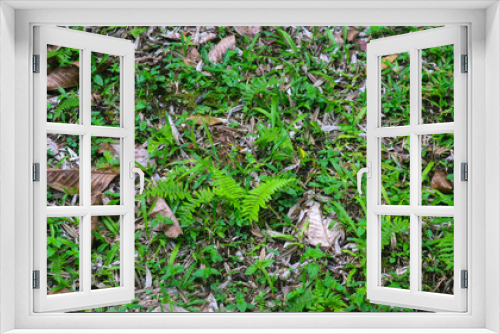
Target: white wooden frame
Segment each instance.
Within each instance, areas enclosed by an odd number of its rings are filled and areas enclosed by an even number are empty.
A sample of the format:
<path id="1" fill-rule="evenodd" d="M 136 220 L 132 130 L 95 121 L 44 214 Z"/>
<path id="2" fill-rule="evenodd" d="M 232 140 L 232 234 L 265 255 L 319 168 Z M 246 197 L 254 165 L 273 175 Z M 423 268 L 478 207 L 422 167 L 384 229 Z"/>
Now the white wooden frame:
<path id="1" fill-rule="evenodd" d="M 367 50 L 367 116 L 368 120 L 367 133 L 367 163 L 371 168 L 371 175 L 368 179 L 367 202 L 367 296 L 370 301 L 375 303 L 429 310 L 466 311 L 466 306 L 467 290 L 460 287 L 461 270 L 467 270 L 467 229 L 467 182 L 460 181 L 461 163 L 467 163 L 466 111 L 467 107 L 467 73 L 461 73 L 461 55 L 467 54 L 466 43 L 466 27 L 452 26 L 380 39 L 369 42 Z M 454 122 L 435 124 L 421 124 L 422 115 L 421 72 L 422 57 L 421 50 L 446 45 L 454 45 Z M 421 291 L 422 271 L 422 239 L 421 216 L 431 216 L 454 217 L 454 295 L 448 295 Z M 425 206 L 421 205 L 422 183 L 421 134 L 448 134 L 454 133 L 454 201 L 455 207 Z M 381 215 L 410 217 L 410 290 L 381 287 Z M 410 126 L 384 127 L 381 121 L 382 110 L 381 101 L 381 57 L 406 52 L 410 55 Z M 410 136 L 410 205 L 381 205 L 381 148 L 380 137 Z"/>
<path id="2" fill-rule="evenodd" d="M 140 2 L 142 10 L 126 9 L 137 7 L 137 3 L 130 1 L 115 2 L 111 1 L 33 2 L 4 1 L 1 5 L 1 68 L 0 161 L 16 161 L 16 165 L 0 163 L 0 248 L 1 330 L 16 333 L 42 333 L 41 328 L 50 328 L 46 333 L 72 333 L 70 326 L 80 328 L 95 328 L 84 332 L 101 333 L 230 333 L 234 332 L 305 333 L 492 333 L 500 330 L 499 305 L 499 228 L 500 210 L 497 205 L 500 199 L 499 154 L 499 92 L 500 19 L 497 1 L 426 2 L 400 1 L 299 2 L 295 1 L 238 2 L 230 3 L 217 1 L 203 2 Z M 30 29 L 35 24 L 112 25 L 165 25 L 166 21 L 172 25 L 222 24 L 257 25 L 303 24 L 316 25 L 419 25 L 464 24 L 469 25 L 471 73 L 469 80 L 471 87 L 468 133 L 470 137 L 470 177 L 474 179 L 469 188 L 470 206 L 468 217 L 474 227 L 470 234 L 469 252 L 470 286 L 468 293 L 470 309 L 466 314 L 301 314 L 193 315 L 179 314 L 151 315 L 113 314 L 70 316 L 57 314 L 39 315 L 32 313 L 30 281 L 31 262 L 27 260 L 30 230 L 31 213 L 26 210 L 25 194 L 30 192 L 30 102 L 25 96 L 30 80 Z M 4 146 L 13 136 L 17 147 Z M 486 250 L 488 250 L 488 266 L 484 265 Z M 485 172 L 490 172 L 487 183 Z"/>
<path id="3" fill-rule="evenodd" d="M 134 232 L 134 201 L 135 193 L 133 177 L 130 170 L 134 162 L 134 137 L 135 133 L 134 108 L 134 47 L 130 41 L 60 28 L 41 26 L 35 26 L 34 31 L 34 52 L 40 56 L 40 73 L 34 74 L 34 151 L 34 162 L 40 164 L 40 181 L 33 184 L 34 218 L 34 270 L 39 270 L 39 289 L 34 290 L 34 312 L 68 311 L 86 309 L 91 305 L 99 306 L 127 303 L 134 299 Z M 79 124 L 68 124 L 47 122 L 47 45 L 67 47 L 80 50 L 80 101 Z M 80 261 L 79 266 L 79 291 L 70 293 L 47 295 L 47 217 L 80 217 L 79 240 Z M 80 154 L 80 186 L 79 190 L 80 206 L 47 206 L 47 168 L 46 139 L 47 133 L 79 136 Z M 120 127 L 97 126 L 91 125 L 91 52 L 96 52 L 119 56 L 121 64 L 120 77 Z M 110 216 L 120 215 L 120 287 L 92 290 L 91 285 L 91 216 Z M 92 136 L 120 138 L 120 205 L 91 205 L 91 140 Z"/>

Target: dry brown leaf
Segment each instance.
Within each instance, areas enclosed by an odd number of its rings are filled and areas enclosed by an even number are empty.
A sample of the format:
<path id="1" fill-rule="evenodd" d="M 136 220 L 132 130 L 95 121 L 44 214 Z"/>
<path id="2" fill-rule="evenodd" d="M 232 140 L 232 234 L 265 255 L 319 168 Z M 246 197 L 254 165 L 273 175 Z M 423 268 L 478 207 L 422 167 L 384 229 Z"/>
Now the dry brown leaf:
<path id="1" fill-rule="evenodd" d="M 352 42 L 358 37 L 359 33 L 359 29 L 356 27 L 349 27 L 347 30 L 347 32 L 346 37 L 347 41 Z"/>
<path id="2" fill-rule="evenodd" d="M 148 201 L 148 205 L 154 205 L 153 209 L 152 209 L 148 215 L 148 217 L 152 218 L 156 218 L 160 213 L 163 218 L 170 218 L 174 223 L 170 225 L 162 224 L 155 226 L 152 230 L 156 231 L 160 231 L 164 230 L 164 233 L 169 237 L 175 239 L 181 234 L 184 234 L 177 219 L 164 199 L 160 197 L 158 197 Z"/>
<path id="3" fill-rule="evenodd" d="M 236 32 L 241 35 L 244 35 L 250 39 L 254 38 L 255 36 L 256 35 L 262 31 L 262 27 L 260 26 L 236 26 L 234 27 Z"/>
<path id="4" fill-rule="evenodd" d="M 195 67 L 197 64 L 198 63 L 189 58 L 184 58 L 183 61 L 187 66 L 190 66 Z"/>
<path id="5" fill-rule="evenodd" d="M 216 300 L 212 293 L 211 292 L 207 298 L 206 297 L 207 303 L 204 303 L 204 304 L 201 309 L 202 312 L 207 312 L 211 313 L 212 312 L 216 312 L 218 309 L 217 301 Z"/>
<path id="6" fill-rule="evenodd" d="M 389 67 L 398 57 L 398 55 L 391 55 L 382 58 L 381 70 L 383 70 Z"/>
<path id="7" fill-rule="evenodd" d="M 266 255 L 266 251 L 265 247 L 262 247 L 261 250 L 259 257 L 259 260 L 262 261 L 265 259 Z"/>
<path id="8" fill-rule="evenodd" d="M 435 189 L 443 193 L 448 194 L 453 192 L 453 187 L 451 183 L 447 178 L 447 174 L 443 171 L 441 170 L 437 170 L 439 171 L 436 171 L 431 180 L 431 185 L 432 189 Z"/>
<path id="9" fill-rule="evenodd" d="M 342 235 L 342 232 L 339 225 L 335 224 L 332 228 L 328 229 L 333 220 L 327 217 L 323 217 L 320 204 L 318 202 L 314 202 L 307 208 L 306 208 L 302 218 L 297 226 L 299 230 L 303 229 L 307 222 L 309 223 L 304 233 L 309 243 L 314 246 L 321 244 L 322 247 L 329 247 L 334 246 L 336 254 L 339 255 L 341 252 L 339 241 Z"/>
<path id="10" fill-rule="evenodd" d="M 228 49 L 234 49 L 235 45 L 235 37 L 236 36 L 233 35 L 226 37 L 219 42 L 209 53 L 209 60 L 214 63 L 218 63 L 222 62 L 224 55 Z"/>
<path id="11" fill-rule="evenodd" d="M 334 37 L 335 43 L 339 44 L 337 45 L 342 45 L 344 44 L 343 33 L 343 29 L 340 27 L 336 27 L 334 31 Z"/>
<path id="12" fill-rule="evenodd" d="M 191 48 L 189 52 L 188 57 L 194 61 L 199 62 L 197 61 L 201 60 L 201 56 L 197 49 L 193 47 L 194 48 Z"/>
<path id="13" fill-rule="evenodd" d="M 224 123 L 224 120 L 222 119 L 207 115 L 191 115 L 186 118 L 186 119 L 191 120 L 195 120 L 195 124 L 197 125 L 201 125 L 204 123 L 210 126 L 211 126 Z"/>
<path id="14" fill-rule="evenodd" d="M 72 64 L 65 67 L 60 67 L 53 70 L 48 73 L 47 78 L 47 90 L 52 91 L 56 90 L 60 87 L 65 89 L 77 86 L 79 83 L 79 68 L 76 64 Z"/>
<path id="15" fill-rule="evenodd" d="M 71 169 L 53 169 L 49 168 L 47 171 L 47 185 L 52 188 L 65 193 L 74 194 L 78 193 L 79 187 L 79 179 L 80 171 Z M 91 171 L 91 185 L 92 197 L 98 196 L 105 190 L 106 190 L 110 182 L 119 174 L 115 172 L 106 170 Z"/>
<path id="16" fill-rule="evenodd" d="M 200 44 L 204 44 L 211 41 L 216 39 L 217 37 L 218 36 L 214 33 L 208 32 L 204 32 L 200 34 L 199 37 L 198 43 Z"/>

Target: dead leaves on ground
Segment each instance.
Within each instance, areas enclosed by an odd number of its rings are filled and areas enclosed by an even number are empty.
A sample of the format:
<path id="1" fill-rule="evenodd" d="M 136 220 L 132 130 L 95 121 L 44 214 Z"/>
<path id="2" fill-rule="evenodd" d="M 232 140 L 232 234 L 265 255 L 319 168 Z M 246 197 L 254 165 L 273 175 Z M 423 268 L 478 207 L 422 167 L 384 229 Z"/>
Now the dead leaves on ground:
<path id="1" fill-rule="evenodd" d="M 156 197 L 148 201 L 148 206 L 150 207 L 154 205 L 153 209 L 148 213 L 148 218 L 157 218 L 158 214 L 165 218 L 170 218 L 174 224 L 169 225 L 165 224 L 161 224 L 156 226 L 151 229 L 154 231 L 164 231 L 165 235 L 169 237 L 174 239 L 183 233 L 181 228 L 179 222 L 164 199 L 160 197 Z"/>
<path id="2" fill-rule="evenodd" d="M 235 47 L 235 37 L 236 36 L 232 35 L 222 39 L 214 48 L 210 51 L 208 56 L 210 61 L 214 63 L 218 63 L 222 62 L 224 55 L 225 54 L 227 50 L 233 50 Z"/>
<path id="3" fill-rule="evenodd" d="M 191 115 L 186 118 L 188 120 L 194 120 L 195 125 L 201 125 L 206 124 L 210 126 L 221 124 L 225 123 L 223 119 L 218 118 L 207 115 Z"/>
<path id="4" fill-rule="evenodd" d="M 382 58 L 381 70 L 387 69 L 398 57 L 399 55 L 395 54 L 397 55 L 390 55 Z"/>
<path id="5" fill-rule="evenodd" d="M 69 65 L 64 67 L 59 67 L 54 69 L 47 74 L 47 90 L 52 91 L 56 90 L 60 87 L 65 89 L 77 86 L 79 83 L 79 62 L 77 61 Z"/>
<path id="6" fill-rule="evenodd" d="M 340 241 L 345 239 L 344 231 L 341 228 L 340 224 L 336 222 L 330 217 L 322 214 L 321 204 L 313 200 L 309 200 L 304 204 L 298 203 L 291 208 L 290 209 L 288 215 L 290 219 L 298 221 L 297 225 L 297 229 L 303 232 L 307 242 L 313 246 L 320 244 L 323 247 L 328 248 L 333 247 L 336 255 L 340 255 L 341 253 Z"/>
<path id="7" fill-rule="evenodd" d="M 447 178 L 447 173 L 442 170 L 437 170 L 433 176 L 431 180 L 431 188 L 439 191 L 445 194 L 449 194 L 453 192 L 453 186 L 449 180 Z"/>
<path id="8" fill-rule="evenodd" d="M 260 26 L 235 26 L 235 31 L 239 34 L 243 36 L 243 35 L 250 39 L 253 39 L 256 35 L 262 31 L 262 27 Z"/>

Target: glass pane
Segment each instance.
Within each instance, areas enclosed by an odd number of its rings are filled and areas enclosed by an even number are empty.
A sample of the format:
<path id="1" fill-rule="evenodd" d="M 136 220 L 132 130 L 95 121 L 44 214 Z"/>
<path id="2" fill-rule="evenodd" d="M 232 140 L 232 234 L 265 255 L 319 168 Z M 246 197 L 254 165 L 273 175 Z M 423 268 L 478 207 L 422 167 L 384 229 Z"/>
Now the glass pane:
<path id="1" fill-rule="evenodd" d="M 422 291 L 434 292 L 448 294 L 453 294 L 454 284 L 454 219 L 450 217 L 421 217 L 422 231 Z"/>
<path id="2" fill-rule="evenodd" d="M 439 206 L 454 206 L 454 158 L 453 154 L 454 146 L 454 134 L 436 134 L 434 135 L 426 135 L 422 136 L 422 205 Z"/>
<path id="3" fill-rule="evenodd" d="M 98 126 L 107 126 L 120 127 L 120 57 L 100 53 L 92 52 L 91 56 L 92 72 L 91 116 L 91 124 Z"/>
<path id="4" fill-rule="evenodd" d="M 91 218 L 92 222 L 92 232 L 93 238 L 91 254 L 92 272 L 92 289 L 100 289 L 116 287 L 120 287 L 120 266 L 121 262 L 120 253 L 120 216 L 95 216 Z"/>
<path id="5" fill-rule="evenodd" d="M 47 133 L 47 206 L 72 206 L 79 205 L 79 171 L 80 167 L 79 163 L 80 151 L 80 138 L 76 135 L 64 135 Z"/>
<path id="6" fill-rule="evenodd" d="M 454 122 L 454 49 L 453 45 L 448 45 L 421 50 L 422 58 L 422 116 L 421 123 L 426 124 L 431 123 Z"/>
<path id="7" fill-rule="evenodd" d="M 47 122 L 51 122 L 71 124 L 79 124 L 79 107 L 80 103 L 79 90 L 80 66 L 79 67 L 80 55 L 80 50 L 64 47 L 48 45 L 47 50 Z"/>
<path id="8" fill-rule="evenodd" d="M 381 203 L 387 205 L 410 205 L 410 137 L 385 137 L 380 139 L 381 143 Z"/>
<path id="9" fill-rule="evenodd" d="M 381 286 L 404 289 L 410 289 L 410 283 L 410 218 L 406 216 L 381 216 L 381 234 L 382 238 L 381 261 Z"/>
<path id="10" fill-rule="evenodd" d="M 55 218 L 47 218 L 47 294 L 59 294 L 79 291 L 79 225 L 80 219 L 77 217 L 59 217 Z"/>
<path id="11" fill-rule="evenodd" d="M 381 58 L 381 126 L 403 126 L 410 125 L 410 57 L 408 51 L 400 54 L 389 55 Z"/>
<path id="12" fill-rule="evenodd" d="M 114 138 L 92 137 L 91 140 L 92 160 L 91 194 L 91 205 L 120 205 L 120 157 L 121 147 L 119 138 Z"/>

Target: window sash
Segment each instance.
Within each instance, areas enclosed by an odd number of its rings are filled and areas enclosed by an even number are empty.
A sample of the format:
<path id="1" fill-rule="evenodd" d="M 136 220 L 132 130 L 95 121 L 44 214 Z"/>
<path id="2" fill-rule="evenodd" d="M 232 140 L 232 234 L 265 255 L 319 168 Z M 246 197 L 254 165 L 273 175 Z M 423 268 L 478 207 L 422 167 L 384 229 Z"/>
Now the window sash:
<path id="1" fill-rule="evenodd" d="M 130 176 L 130 162 L 134 161 L 134 51 L 132 43 L 124 40 L 66 29 L 41 26 L 35 27 L 34 46 L 34 53 L 40 55 L 40 73 L 34 75 L 34 131 L 34 161 L 40 163 L 40 182 L 34 182 L 34 270 L 40 270 L 40 289 L 34 289 L 34 312 L 69 311 L 130 302 L 134 295 L 134 201 L 135 193 L 133 180 Z M 46 89 L 47 75 L 47 45 L 66 47 L 80 50 L 79 124 L 47 123 Z M 79 232 L 79 291 L 47 296 L 47 217 L 74 217 L 80 217 Z M 80 165 L 79 206 L 47 207 L 47 162 L 46 137 L 48 133 L 75 135 L 79 136 L 80 152 Z M 97 290 L 91 289 L 91 216 L 120 215 L 120 287 Z M 91 125 L 91 52 L 96 52 L 119 56 L 121 61 L 120 82 L 120 128 Z M 93 136 L 119 138 L 121 150 L 120 157 L 120 205 L 98 206 L 91 205 L 91 140 Z"/>
<path id="2" fill-rule="evenodd" d="M 467 162 L 466 147 L 466 112 L 467 102 L 466 75 L 460 72 L 461 54 L 467 54 L 465 39 L 466 27 L 455 26 L 434 29 L 371 41 L 368 46 L 367 55 L 368 78 L 367 83 L 367 115 L 368 121 L 367 132 L 368 162 L 372 167 L 372 177 L 368 179 L 367 202 L 367 246 L 368 250 L 367 271 L 367 296 L 371 302 L 394 306 L 406 307 L 427 310 L 440 310 L 465 312 L 467 308 L 467 289 L 460 289 L 460 272 L 467 269 L 466 221 L 467 217 L 467 190 L 466 183 L 460 181 L 460 163 Z M 421 113 L 421 49 L 436 47 L 446 45 L 454 45 L 454 123 L 419 124 Z M 421 286 L 422 240 L 420 221 L 421 216 L 439 216 L 454 217 L 454 295 L 446 295 L 429 292 L 419 291 Z M 419 205 L 421 193 L 421 147 L 420 134 L 454 133 L 454 173 L 455 177 L 454 188 L 454 207 L 436 207 Z M 398 127 L 381 127 L 381 97 L 380 88 L 381 76 L 380 57 L 409 51 L 410 57 L 410 125 Z M 381 215 L 410 216 L 410 290 L 381 287 Z M 410 205 L 381 205 L 381 169 L 380 138 L 389 136 L 410 136 Z"/>

